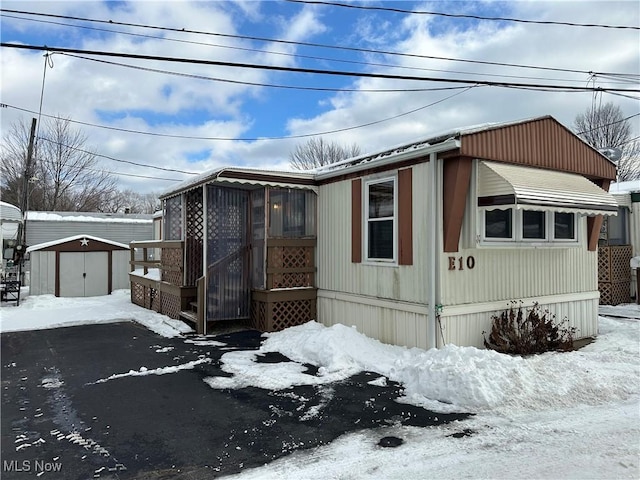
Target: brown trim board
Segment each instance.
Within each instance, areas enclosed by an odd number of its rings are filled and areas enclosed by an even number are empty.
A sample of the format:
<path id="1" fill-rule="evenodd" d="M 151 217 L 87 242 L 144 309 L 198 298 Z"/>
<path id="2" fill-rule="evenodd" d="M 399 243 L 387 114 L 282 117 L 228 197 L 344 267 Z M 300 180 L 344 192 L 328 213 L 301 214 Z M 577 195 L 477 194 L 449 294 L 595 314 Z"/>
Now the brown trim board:
<path id="1" fill-rule="evenodd" d="M 443 235 L 444 233 L 443 246 L 444 252 L 457 252 L 469 188 L 473 163 L 471 157 L 460 156 L 458 157 L 449 159 L 443 162 Z"/>
<path id="2" fill-rule="evenodd" d="M 412 265 L 413 261 L 413 244 L 412 223 L 413 219 L 412 206 L 412 167 L 398 171 L 398 252 L 400 265 Z"/>
<path id="3" fill-rule="evenodd" d="M 362 179 L 357 179 L 352 180 L 351 211 L 351 241 L 352 263 L 361 263 L 362 259 Z"/>

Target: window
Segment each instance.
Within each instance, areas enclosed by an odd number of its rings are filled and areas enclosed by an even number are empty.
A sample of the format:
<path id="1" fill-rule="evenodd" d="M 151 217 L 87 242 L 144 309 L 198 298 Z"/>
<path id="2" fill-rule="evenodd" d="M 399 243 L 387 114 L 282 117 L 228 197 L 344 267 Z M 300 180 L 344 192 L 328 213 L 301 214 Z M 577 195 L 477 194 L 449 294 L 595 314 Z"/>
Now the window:
<path id="1" fill-rule="evenodd" d="M 509 240 L 513 238 L 513 231 L 512 222 L 513 210 L 511 209 L 504 210 L 485 210 L 485 237 L 491 239 L 504 239 Z"/>
<path id="2" fill-rule="evenodd" d="M 550 212 L 539 210 L 517 210 L 512 207 L 507 209 L 493 210 L 483 209 L 482 241 L 489 243 L 514 242 L 529 243 L 552 242 L 562 243 L 577 242 L 576 213 Z"/>
<path id="3" fill-rule="evenodd" d="M 556 212 L 554 215 L 554 240 L 576 240 L 575 214 L 571 213 L 564 213 Z"/>
<path id="4" fill-rule="evenodd" d="M 374 261 L 387 261 L 392 262 L 396 260 L 396 214 L 397 210 L 396 199 L 396 177 L 366 183 L 365 200 L 366 229 L 365 248 L 367 255 L 367 260 Z"/>
<path id="5" fill-rule="evenodd" d="M 522 238 L 529 240 L 542 240 L 546 239 L 546 234 L 545 230 L 546 218 L 545 212 L 541 211 L 527 211 L 522 211 Z"/>

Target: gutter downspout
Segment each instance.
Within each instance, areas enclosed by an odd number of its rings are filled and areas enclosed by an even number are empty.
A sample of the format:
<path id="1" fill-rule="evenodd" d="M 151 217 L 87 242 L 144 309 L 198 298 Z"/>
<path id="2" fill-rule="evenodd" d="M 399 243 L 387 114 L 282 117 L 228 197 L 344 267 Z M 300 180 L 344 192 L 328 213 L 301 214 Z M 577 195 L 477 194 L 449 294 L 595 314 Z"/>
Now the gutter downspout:
<path id="1" fill-rule="evenodd" d="M 437 251 L 437 210 L 437 169 L 436 165 L 437 157 L 437 152 L 431 152 L 428 165 L 428 179 L 427 183 L 429 190 L 429 205 L 427 209 L 427 223 L 429 230 L 427 238 L 427 266 L 428 270 L 427 291 L 428 314 L 427 321 L 427 349 L 436 348 L 437 344 L 436 306 L 436 285 L 437 277 L 436 273 Z"/>

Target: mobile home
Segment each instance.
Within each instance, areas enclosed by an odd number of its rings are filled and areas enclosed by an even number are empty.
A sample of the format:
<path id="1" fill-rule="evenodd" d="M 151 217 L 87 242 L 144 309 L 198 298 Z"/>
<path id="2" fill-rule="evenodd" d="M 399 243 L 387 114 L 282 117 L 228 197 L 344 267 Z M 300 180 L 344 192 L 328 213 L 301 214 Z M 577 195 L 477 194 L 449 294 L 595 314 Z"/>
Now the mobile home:
<path id="1" fill-rule="evenodd" d="M 597 334 L 598 282 L 597 247 L 603 215 L 615 215 L 619 206 L 607 190 L 616 173 L 615 165 L 549 116 L 517 122 L 460 129 L 374 154 L 350 159 L 307 173 L 280 173 L 221 168 L 164 193 L 164 241 L 147 247 L 163 249 L 160 263 L 142 266 L 160 268 L 157 281 L 132 273 L 132 301 L 149 307 L 150 297 L 164 291 L 168 296 L 166 311 L 178 318 L 191 303 L 196 305 L 200 330 L 215 319 L 247 317 L 259 328 L 272 331 L 312 319 L 328 325 L 342 322 L 386 343 L 429 348 L 449 343 L 480 346 L 493 314 L 515 301 L 531 307 L 536 302 L 577 328 L 579 338 Z M 225 311 L 222 307 L 233 294 L 238 296 Z M 156 309 L 163 310 L 163 303 L 156 301 Z M 248 280 L 237 279 L 241 270 Z"/>

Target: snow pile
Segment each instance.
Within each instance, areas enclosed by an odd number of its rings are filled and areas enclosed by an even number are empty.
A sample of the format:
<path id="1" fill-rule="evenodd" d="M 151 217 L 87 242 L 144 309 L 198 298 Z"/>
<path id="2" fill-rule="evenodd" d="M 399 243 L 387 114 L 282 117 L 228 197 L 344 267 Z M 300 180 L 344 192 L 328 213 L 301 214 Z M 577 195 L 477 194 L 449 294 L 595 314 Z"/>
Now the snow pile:
<path id="1" fill-rule="evenodd" d="M 274 390 L 284 389 L 296 385 L 310 385 L 327 383 L 346 378 L 362 370 L 372 371 L 403 384 L 406 393 L 403 401 L 441 411 L 467 411 L 500 410 L 504 412 L 524 410 L 540 410 L 564 406 L 594 405 L 613 400 L 623 400 L 640 393 L 640 363 L 638 349 L 640 342 L 640 324 L 633 320 L 621 325 L 606 318 L 601 318 L 601 335 L 597 341 L 579 351 L 567 353 L 551 353 L 525 358 L 501 354 L 494 351 L 448 345 L 440 349 L 426 350 L 388 345 L 362 335 L 355 329 L 338 324 L 328 328 L 313 322 L 268 335 L 258 351 L 225 353 L 222 358 L 223 370 L 235 376 L 227 378 L 210 378 L 205 381 L 214 388 L 239 388 L 251 386 Z M 257 363 L 258 356 L 269 352 L 280 352 L 293 361 L 278 363 Z M 305 373 L 304 363 L 319 366 L 318 376 Z"/>
<path id="2" fill-rule="evenodd" d="M 134 320 L 158 334 L 168 338 L 175 337 L 193 330 L 184 323 L 143 308 L 131 303 L 129 290 L 116 290 L 111 295 L 95 297 L 72 298 L 49 295 L 30 296 L 21 301 L 20 307 L 11 306 L 3 307 L 0 319 L 0 332 L 6 332 L 42 329 L 101 323 L 109 323 Z"/>

